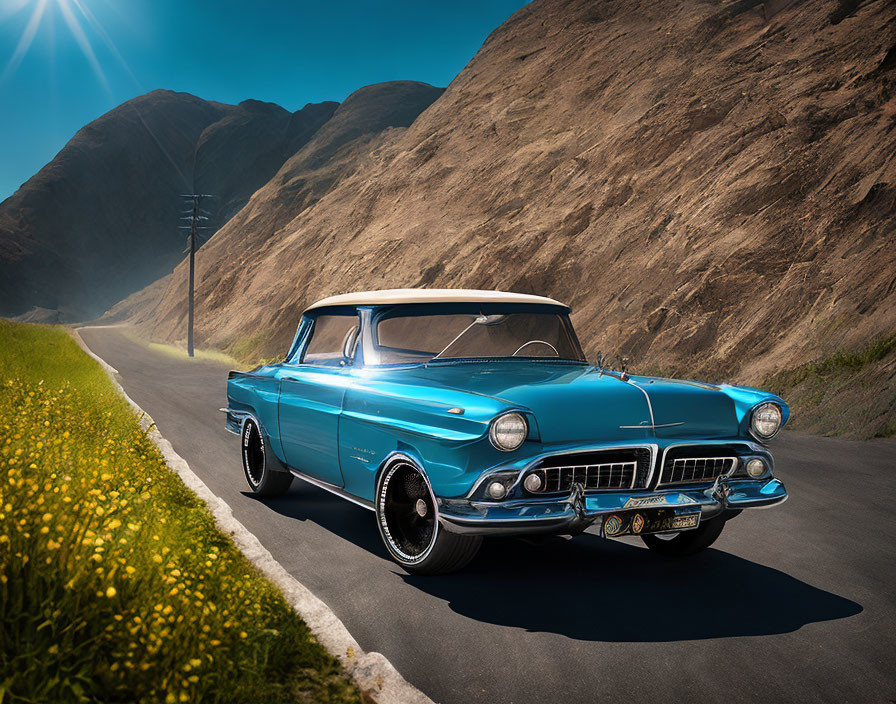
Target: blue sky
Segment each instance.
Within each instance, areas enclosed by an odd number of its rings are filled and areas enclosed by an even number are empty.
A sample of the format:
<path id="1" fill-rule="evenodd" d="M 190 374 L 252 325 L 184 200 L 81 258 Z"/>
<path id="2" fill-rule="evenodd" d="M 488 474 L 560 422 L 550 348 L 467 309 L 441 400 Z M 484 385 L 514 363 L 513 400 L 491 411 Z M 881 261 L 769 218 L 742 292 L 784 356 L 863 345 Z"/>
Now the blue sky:
<path id="1" fill-rule="evenodd" d="M 450 2 L 351 0 L 333 2 L 243 0 L 0 0 L 0 201 L 12 193 L 62 148 L 81 126 L 128 99 L 159 87 L 190 92 L 203 98 L 233 103 L 249 98 L 275 102 L 293 111 L 310 101 L 341 100 L 360 86 L 388 80 L 411 79 L 445 87 L 472 57 L 488 34 L 524 4 L 524 0 L 454 0 Z M 28 45 L 29 23 L 34 36 Z"/>

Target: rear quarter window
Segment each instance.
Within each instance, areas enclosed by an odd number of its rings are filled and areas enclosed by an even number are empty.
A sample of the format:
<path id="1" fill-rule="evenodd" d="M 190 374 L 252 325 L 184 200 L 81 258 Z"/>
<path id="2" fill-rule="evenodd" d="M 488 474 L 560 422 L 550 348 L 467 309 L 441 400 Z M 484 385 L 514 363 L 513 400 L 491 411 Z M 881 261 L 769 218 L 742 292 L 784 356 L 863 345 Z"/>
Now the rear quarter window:
<path id="1" fill-rule="evenodd" d="M 302 363 L 325 366 L 337 366 L 342 362 L 347 362 L 353 355 L 356 342 L 359 323 L 359 317 L 355 314 L 349 315 L 320 315 L 314 320 L 311 332 L 311 337 L 307 345 L 302 359 Z"/>

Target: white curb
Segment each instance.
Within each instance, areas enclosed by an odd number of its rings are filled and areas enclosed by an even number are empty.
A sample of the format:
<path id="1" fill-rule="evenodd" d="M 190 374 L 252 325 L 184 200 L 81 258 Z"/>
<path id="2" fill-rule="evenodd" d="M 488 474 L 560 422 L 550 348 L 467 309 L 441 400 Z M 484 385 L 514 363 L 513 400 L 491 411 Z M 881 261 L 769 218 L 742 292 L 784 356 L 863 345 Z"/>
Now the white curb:
<path id="1" fill-rule="evenodd" d="M 380 704 L 434 704 L 431 699 L 405 680 L 384 655 L 376 652 L 365 653 L 333 611 L 280 565 L 254 534 L 235 518 L 229 505 L 211 491 L 160 433 L 149 415 L 128 396 L 116 377 L 118 371 L 90 350 L 78 333 L 79 328 L 70 330 L 70 334 L 82 350 L 99 363 L 139 417 L 140 424 L 159 449 L 170 468 L 177 473 L 185 484 L 205 502 L 220 528 L 231 536 L 235 544 L 254 565 L 273 583 L 281 589 L 287 601 L 301 617 L 321 644 L 339 660 L 366 697 Z"/>

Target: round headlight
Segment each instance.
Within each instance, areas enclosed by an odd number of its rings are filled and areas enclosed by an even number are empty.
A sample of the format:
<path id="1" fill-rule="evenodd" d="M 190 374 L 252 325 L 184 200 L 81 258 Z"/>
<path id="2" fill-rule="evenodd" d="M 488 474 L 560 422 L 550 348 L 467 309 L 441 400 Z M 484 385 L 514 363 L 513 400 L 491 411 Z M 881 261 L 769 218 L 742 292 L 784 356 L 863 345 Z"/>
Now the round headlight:
<path id="1" fill-rule="evenodd" d="M 771 403 L 763 403 L 753 410 L 751 421 L 751 428 L 754 434 L 762 439 L 768 439 L 774 436 L 780 428 L 782 423 L 782 413 L 780 408 L 777 404 Z"/>
<path id="2" fill-rule="evenodd" d="M 507 413 L 494 420 L 491 425 L 489 434 L 492 445 L 501 451 L 510 451 L 518 449 L 524 441 L 528 433 L 528 427 L 525 419 L 520 413 Z"/>
<path id="3" fill-rule="evenodd" d="M 490 499 L 501 500 L 506 496 L 507 491 L 505 485 L 498 481 L 493 481 L 487 487 L 487 493 Z"/>
<path id="4" fill-rule="evenodd" d="M 748 461 L 746 465 L 746 473 L 752 478 L 760 478 L 765 473 L 766 469 L 765 463 L 760 458 L 753 458 Z"/>
<path id="5" fill-rule="evenodd" d="M 542 478 L 536 473 L 532 473 L 527 475 L 524 481 L 524 486 L 527 491 L 534 493 L 538 492 L 542 489 L 543 483 Z"/>

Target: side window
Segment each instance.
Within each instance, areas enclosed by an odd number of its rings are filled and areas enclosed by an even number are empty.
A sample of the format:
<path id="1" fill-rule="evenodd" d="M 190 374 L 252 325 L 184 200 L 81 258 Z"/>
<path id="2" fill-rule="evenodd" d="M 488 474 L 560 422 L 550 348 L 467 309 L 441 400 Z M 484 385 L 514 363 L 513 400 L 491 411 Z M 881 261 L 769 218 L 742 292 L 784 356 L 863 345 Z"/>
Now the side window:
<path id="1" fill-rule="evenodd" d="M 325 315 L 318 315 L 314 321 L 311 333 L 311 337 L 307 345 L 302 359 L 302 363 L 324 366 L 338 366 L 349 363 L 352 359 L 357 342 L 359 327 L 359 319 L 357 315 Z"/>

